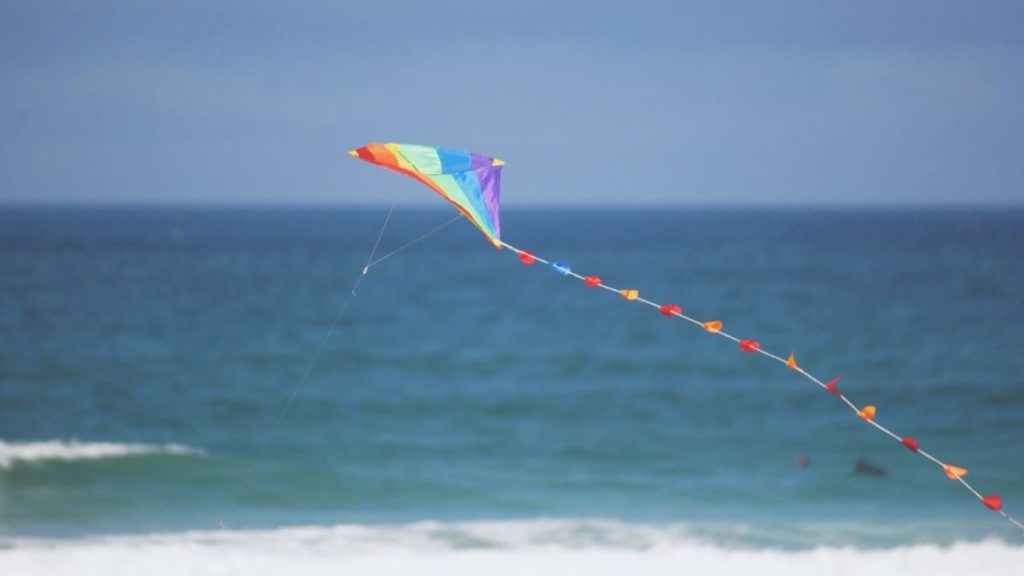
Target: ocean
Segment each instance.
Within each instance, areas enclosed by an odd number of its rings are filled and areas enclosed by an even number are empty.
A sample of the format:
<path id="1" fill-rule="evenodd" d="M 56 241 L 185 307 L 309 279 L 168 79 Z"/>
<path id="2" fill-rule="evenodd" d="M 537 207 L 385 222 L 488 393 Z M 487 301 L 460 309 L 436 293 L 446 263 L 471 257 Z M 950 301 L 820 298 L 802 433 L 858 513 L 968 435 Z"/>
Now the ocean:
<path id="1" fill-rule="evenodd" d="M 352 297 L 388 208 L 8 207 L 0 209 L 0 574 L 275 574 L 290 570 L 298 574 L 783 573 L 1019 574 L 1024 566 L 1024 535 L 928 462 L 858 420 L 838 399 L 781 366 L 682 322 L 559 275 L 541 264 L 526 268 L 508 250 L 497 251 L 463 220 L 371 267 Z M 1024 360 L 1019 341 L 1024 319 L 1024 209 L 603 209 L 537 208 L 503 212 L 504 240 L 659 302 L 676 302 L 694 318 L 723 320 L 727 330 L 784 357 L 793 351 L 804 368 L 824 379 L 842 375 L 840 389 L 856 403 L 878 405 L 877 421 L 947 461 L 965 467 L 978 490 L 1001 494 L 1008 514 L 1024 518 Z M 397 207 L 383 233 L 378 258 L 449 220 L 451 211 Z M 861 458 L 886 472 L 881 477 L 853 473 Z"/>

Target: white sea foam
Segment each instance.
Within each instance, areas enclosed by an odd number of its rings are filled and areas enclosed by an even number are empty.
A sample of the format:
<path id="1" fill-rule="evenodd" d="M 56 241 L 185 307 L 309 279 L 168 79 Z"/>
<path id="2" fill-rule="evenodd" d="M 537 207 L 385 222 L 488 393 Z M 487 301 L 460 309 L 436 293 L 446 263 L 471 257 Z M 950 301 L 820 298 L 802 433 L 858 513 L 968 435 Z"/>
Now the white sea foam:
<path id="1" fill-rule="evenodd" d="M 947 547 L 923 545 L 867 550 L 848 547 L 822 547 L 801 551 L 728 548 L 691 536 L 686 528 L 587 520 L 423 523 L 394 526 L 341 525 L 330 527 L 300 527 L 261 531 L 216 531 L 60 540 L 14 539 L 0 540 L 0 574 L 101 574 L 109 576 L 145 573 L 149 576 L 168 574 L 221 575 L 295 574 L 305 576 L 326 574 L 395 575 L 420 574 L 470 575 L 557 574 L 619 575 L 631 573 L 650 575 L 687 574 L 836 575 L 889 574 L 913 575 L 1019 574 L 1024 562 L 1024 547 L 993 541 L 955 544 Z"/>
<path id="2" fill-rule="evenodd" d="M 150 445 L 146 444 L 98 442 L 84 442 L 76 440 L 59 440 L 16 442 L 7 442 L 0 439 L 0 469 L 9 469 L 20 463 L 38 462 L 59 460 L 66 461 L 90 459 L 120 458 L 134 456 L 158 454 L 183 455 L 203 455 L 201 450 L 178 444 Z"/>

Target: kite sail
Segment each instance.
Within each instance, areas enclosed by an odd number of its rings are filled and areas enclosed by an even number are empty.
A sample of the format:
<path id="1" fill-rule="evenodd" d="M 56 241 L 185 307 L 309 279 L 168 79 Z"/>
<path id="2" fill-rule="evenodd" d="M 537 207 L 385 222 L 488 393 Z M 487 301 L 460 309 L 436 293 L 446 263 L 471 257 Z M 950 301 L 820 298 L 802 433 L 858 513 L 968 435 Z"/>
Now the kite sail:
<path id="1" fill-rule="evenodd" d="M 349 152 L 353 156 L 410 176 L 422 182 L 453 204 L 498 248 L 505 247 L 514 253 L 523 265 L 530 266 L 539 263 L 548 266 L 558 274 L 579 280 L 587 287 L 606 290 L 628 301 L 651 306 L 666 318 L 685 320 L 706 332 L 733 341 L 742 352 L 760 354 L 789 368 L 838 398 L 861 420 L 901 444 L 910 451 L 937 465 L 948 479 L 959 483 L 978 499 L 981 504 L 1000 515 L 1024 531 L 1024 524 L 1003 511 L 1003 501 L 998 494 L 981 495 L 966 479 L 968 469 L 944 461 L 924 450 L 916 438 L 897 434 L 876 421 L 879 410 L 874 404 L 859 407 L 838 389 L 839 376 L 824 382 L 799 365 L 795 354 L 791 353 L 785 358 L 765 350 L 757 340 L 736 337 L 725 331 L 722 320 L 701 321 L 685 314 L 680 304 L 660 304 L 640 296 L 639 290 L 631 288 L 621 289 L 605 284 L 598 275 L 580 275 L 567 264 L 544 259 L 531 252 L 519 249 L 501 240 L 498 215 L 501 160 L 463 151 L 415 145 L 374 143 Z"/>
<path id="2" fill-rule="evenodd" d="M 387 143 L 372 143 L 349 152 L 352 156 L 414 178 L 426 185 L 451 203 L 483 233 L 494 246 L 501 248 L 500 235 L 499 204 L 501 170 L 504 164 L 502 160 L 465 151 L 418 145 Z"/>

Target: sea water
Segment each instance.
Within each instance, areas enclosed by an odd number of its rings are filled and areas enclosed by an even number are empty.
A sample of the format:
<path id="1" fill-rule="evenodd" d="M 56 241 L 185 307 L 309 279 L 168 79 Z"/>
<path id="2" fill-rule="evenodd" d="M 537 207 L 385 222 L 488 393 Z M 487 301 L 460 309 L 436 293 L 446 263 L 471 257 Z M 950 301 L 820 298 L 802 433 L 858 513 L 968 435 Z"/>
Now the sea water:
<path id="1" fill-rule="evenodd" d="M 461 221 L 372 267 L 351 296 L 388 210 L 384 208 L 60 208 L 0 209 L 0 573 L 279 573 L 289 567 L 308 574 L 505 573 L 819 573 L 877 569 L 907 573 L 1018 573 L 1024 563 L 1024 535 L 929 463 L 860 421 L 836 398 L 778 364 L 649 309 L 493 249 L 471 225 Z M 535 209 L 504 212 L 503 239 L 658 302 L 679 304 L 691 317 L 724 320 L 726 330 L 784 357 L 794 351 L 801 366 L 825 380 L 841 374 L 840 387 L 855 403 L 878 405 L 877 420 L 946 461 L 969 468 L 969 479 L 984 493 L 1000 493 L 1010 514 L 1024 517 L 1024 357 L 1020 350 L 1024 311 L 1024 210 L 822 209 Z M 452 218 L 449 211 L 398 208 L 384 232 L 377 258 Z M 860 457 L 887 471 L 883 478 L 852 473 Z"/>

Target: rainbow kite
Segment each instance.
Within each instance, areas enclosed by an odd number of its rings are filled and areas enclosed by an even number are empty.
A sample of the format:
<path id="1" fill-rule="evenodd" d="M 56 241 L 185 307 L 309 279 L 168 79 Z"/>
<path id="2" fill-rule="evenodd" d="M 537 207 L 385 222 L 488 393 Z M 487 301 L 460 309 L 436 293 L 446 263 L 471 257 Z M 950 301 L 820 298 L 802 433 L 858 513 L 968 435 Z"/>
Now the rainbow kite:
<path id="1" fill-rule="evenodd" d="M 387 143 L 372 143 L 348 153 L 353 156 L 414 178 L 426 185 L 450 202 L 484 234 L 493 245 L 500 248 L 499 194 L 501 171 L 504 161 L 465 151 L 418 145 Z"/>
<path id="2" fill-rule="evenodd" d="M 756 340 L 739 338 L 726 332 L 721 320 L 701 321 L 686 315 L 679 304 L 660 304 L 641 297 L 638 289 L 621 289 L 606 285 L 599 276 L 582 275 L 573 271 L 569 265 L 543 259 L 530 252 L 514 247 L 500 239 L 499 214 L 499 198 L 500 176 L 504 161 L 470 152 L 426 146 L 389 143 L 373 143 L 349 152 L 353 156 L 412 177 L 428 186 L 451 203 L 482 232 L 495 247 L 508 249 L 515 253 L 522 264 L 529 266 L 539 262 L 549 266 L 559 274 L 579 279 L 586 287 L 599 288 L 619 295 L 627 301 L 641 303 L 656 309 L 668 319 L 679 318 L 697 326 L 707 332 L 734 341 L 742 352 L 759 354 L 782 364 L 813 382 L 845 403 L 858 418 L 939 467 L 949 480 L 958 482 L 974 495 L 983 505 L 1002 516 L 1022 530 L 1024 525 L 1004 511 L 1001 497 L 996 494 L 982 495 L 966 479 L 968 469 L 943 461 L 922 449 L 917 439 L 910 436 L 900 436 L 876 421 L 877 409 L 873 404 L 859 407 L 838 389 L 839 376 L 824 382 L 801 367 L 792 352 L 786 359 L 765 350 Z"/>

